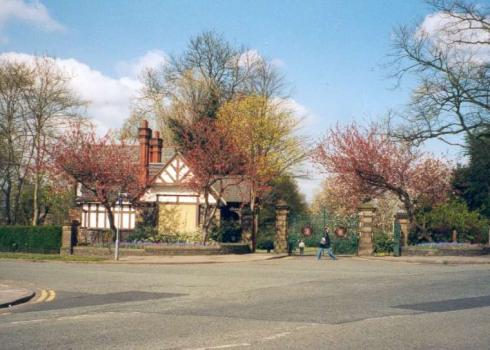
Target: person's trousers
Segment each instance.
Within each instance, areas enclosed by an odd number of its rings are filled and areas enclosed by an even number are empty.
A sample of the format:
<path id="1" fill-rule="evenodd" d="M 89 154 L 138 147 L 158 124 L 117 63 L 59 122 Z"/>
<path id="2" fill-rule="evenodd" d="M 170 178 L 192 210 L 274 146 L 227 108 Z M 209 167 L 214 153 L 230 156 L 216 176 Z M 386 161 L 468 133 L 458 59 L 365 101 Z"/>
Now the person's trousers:
<path id="1" fill-rule="evenodd" d="M 324 250 L 326 250 L 328 255 L 329 255 L 332 260 L 336 260 L 336 256 L 334 255 L 333 250 L 331 247 L 327 248 L 320 247 L 318 250 L 317 255 L 317 259 L 320 260 Z"/>

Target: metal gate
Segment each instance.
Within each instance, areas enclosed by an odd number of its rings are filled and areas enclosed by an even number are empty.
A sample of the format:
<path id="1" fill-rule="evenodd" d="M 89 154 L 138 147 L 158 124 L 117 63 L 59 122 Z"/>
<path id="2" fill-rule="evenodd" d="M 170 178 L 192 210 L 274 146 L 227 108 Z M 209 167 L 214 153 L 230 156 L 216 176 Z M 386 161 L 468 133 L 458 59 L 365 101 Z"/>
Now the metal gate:
<path id="1" fill-rule="evenodd" d="M 292 217 L 289 221 L 288 234 L 288 238 L 291 254 L 299 254 L 298 245 L 299 241 L 303 239 L 307 248 L 306 247 L 305 254 L 313 254 L 314 250 L 311 247 L 317 248 L 323 234 L 323 230 L 326 225 L 329 229 L 333 249 L 336 254 L 354 255 L 358 252 L 358 220 L 357 216 L 343 217 L 328 213 L 325 209 L 322 214 Z M 344 230 L 345 234 L 343 237 L 339 237 L 335 234 L 335 230 Z"/>

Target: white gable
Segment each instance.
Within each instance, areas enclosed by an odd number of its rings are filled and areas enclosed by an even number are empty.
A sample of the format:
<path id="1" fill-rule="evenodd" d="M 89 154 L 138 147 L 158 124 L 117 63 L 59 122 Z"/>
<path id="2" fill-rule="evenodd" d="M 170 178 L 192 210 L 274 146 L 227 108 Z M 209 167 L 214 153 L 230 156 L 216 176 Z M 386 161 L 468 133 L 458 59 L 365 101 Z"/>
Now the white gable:
<path id="1" fill-rule="evenodd" d="M 142 202 L 160 202 L 169 203 L 192 204 L 203 204 L 205 201 L 204 196 L 192 190 L 188 185 L 188 180 L 192 178 L 193 174 L 181 156 L 177 154 L 166 165 L 153 179 L 153 180 L 140 199 Z M 211 205 L 216 204 L 216 199 L 210 194 L 208 200 Z"/>
<path id="2" fill-rule="evenodd" d="M 172 185 L 185 184 L 186 181 L 192 177 L 192 173 L 189 168 L 185 163 L 184 159 L 180 155 L 176 155 L 160 172 L 154 179 L 152 183 L 159 184 L 168 185 Z"/>

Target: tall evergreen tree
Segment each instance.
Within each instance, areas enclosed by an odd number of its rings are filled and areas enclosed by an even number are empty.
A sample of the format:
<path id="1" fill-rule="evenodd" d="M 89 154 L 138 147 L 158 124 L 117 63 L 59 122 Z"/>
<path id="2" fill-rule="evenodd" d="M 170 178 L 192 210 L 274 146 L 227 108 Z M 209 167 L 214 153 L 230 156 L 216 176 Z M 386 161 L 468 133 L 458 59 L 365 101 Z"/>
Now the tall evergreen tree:
<path id="1" fill-rule="evenodd" d="M 468 165 L 459 167 L 456 171 L 453 186 L 457 194 L 465 200 L 471 210 L 479 210 L 485 217 L 490 218 L 490 137 L 473 138 L 468 141 L 468 151 L 469 161 Z"/>

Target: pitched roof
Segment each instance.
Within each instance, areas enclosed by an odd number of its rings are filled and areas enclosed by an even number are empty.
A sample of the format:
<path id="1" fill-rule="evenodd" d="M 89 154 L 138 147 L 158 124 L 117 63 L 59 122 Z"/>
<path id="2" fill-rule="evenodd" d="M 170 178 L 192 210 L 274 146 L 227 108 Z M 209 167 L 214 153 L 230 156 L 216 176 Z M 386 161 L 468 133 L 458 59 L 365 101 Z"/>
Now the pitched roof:
<path id="1" fill-rule="evenodd" d="M 177 152 L 176 148 L 174 147 L 163 147 L 162 150 L 162 158 L 160 163 L 150 163 L 149 166 L 149 178 L 151 179 L 158 174 L 173 157 Z"/>
<path id="2" fill-rule="evenodd" d="M 220 189 L 220 185 L 224 187 L 222 196 L 224 200 L 228 203 L 236 203 L 249 202 L 250 196 L 250 184 L 247 180 L 243 180 L 239 177 L 235 176 L 231 176 L 226 178 L 219 182 L 214 186 L 219 193 Z"/>

